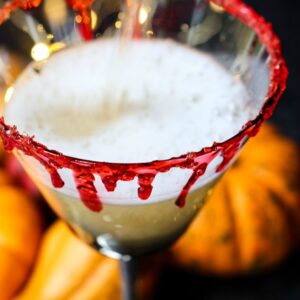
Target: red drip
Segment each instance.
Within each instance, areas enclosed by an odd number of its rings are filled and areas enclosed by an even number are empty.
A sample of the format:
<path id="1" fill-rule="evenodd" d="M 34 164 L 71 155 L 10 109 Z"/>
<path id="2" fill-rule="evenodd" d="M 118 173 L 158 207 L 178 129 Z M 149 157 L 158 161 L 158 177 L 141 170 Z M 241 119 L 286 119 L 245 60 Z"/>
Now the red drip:
<path id="1" fill-rule="evenodd" d="M 222 163 L 218 166 L 217 171 L 218 172 L 222 172 L 228 164 L 234 157 L 239 150 L 240 148 L 240 141 L 236 141 L 227 145 L 227 146 L 222 149 L 222 153 L 223 159 Z"/>
<path id="2" fill-rule="evenodd" d="M 148 200 L 151 195 L 153 187 L 152 184 L 153 180 L 155 179 L 156 173 L 150 174 L 145 173 L 143 174 L 138 175 L 138 182 L 139 186 L 138 191 L 138 195 L 141 200 Z"/>
<path id="3" fill-rule="evenodd" d="M 91 7 L 94 1 L 95 0 L 66 0 L 68 4 L 74 11 L 78 13 L 77 24 L 78 22 L 80 32 L 82 36 L 85 40 L 90 40 L 93 38 L 93 34 L 91 26 Z"/>
<path id="4" fill-rule="evenodd" d="M 95 0 L 66 0 L 67 2 L 74 11 L 81 11 L 87 9 L 91 7 L 94 1 Z"/>
<path id="5" fill-rule="evenodd" d="M 36 8 L 41 4 L 42 0 L 23 0 L 21 4 L 21 7 L 26 10 L 27 10 L 31 9 Z M 18 4 L 21 1 L 16 0 L 15 1 L 11 1 Z"/>
<path id="6" fill-rule="evenodd" d="M 143 200 L 148 199 L 152 191 L 152 183 L 158 173 L 166 172 L 173 168 L 192 169 L 193 173 L 180 194 L 176 202 L 180 207 L 184 206 L 187 194 L 195 183 L 205 172 L 209 164 L 218 154 L 222 154 L 223 160 L 216 170 L 221 173 L 235 155 L 245 140 L 249 137 L 256 135 L 263 121 L 270 117 L 286 85 L 287 71 L 281 52 L 280 42 L 273 32 L 270 24 L 239 0 L 214 0 L 213 2 L 222 6 L 226 11 L 239 19 L 247 25 L 253 28 L 268 51 L 270 56 L 270 84 L 263 108 L 256 118 L 246 124 L 240 133 L 223 143 L 217 143 L 198 152 L 190 153 L 168 160 L 145 163 L 121 164 L 97 162 L 76 159 L 48 149 L 43 145 L 34 141 L 33 137 L 22 135 L 18 132 L 15 126 L 6 125 L 3 118 L 0 118 L 0 135 L 3 141 L 5 149 L 9 151 L 16 149 L 38 160 L 50 174 L 54 187 L 61 188 L 64 184 L 57 169 L 66 168 L 72 170 L 80 197 L 85 205 L 93 211 L 99 212 L 102 206 L 94 184 L 94 175 L 99 175 L 107 191 L 114 191 L 119 180 L 126 181 L 133 180 L 137 175 L 139 186 L 138 195 Z M 93 1 L 89 0 L 68 0 L 69 5 L 83 17 L 83 36 L 88 39 L 92 37 L 89 12 Z M 19 8 L 28 8 L 35 7 L 41 2 L 37 0 L 28 1 L 16 0 L 6 3 L 0 10 L 0 24 L 4 22 L 12 12 Z M 86 27 L 91 32 L 85 31 Z"/>
<path id="7" fill-rule="evenodd" d="M 85 205 L 87 207 L 92 210 L 92 211 L 97 212 L 101 211 L 102 207 L 102 204 L 98 196 L 97 191 L 94 184 L 95 178 L 93 174 L 88 170 L 78 169 L 80 170 L 74 171 L 73 170 L 75 182 L 81 199 Z"/>
<path id="8" fill-rule="evenodd" d="M 100 175 L 103 183 L 105 187 L 108 192 L 114 192 L 115 189 L 117 185 L 118 177 L 114 175 L 110 175 L 104 176 L 102 174 Z"/>
<path id="9" fill-rule="evenodd" d="M 51 180 L 52 183 L 54 187 L 58 188 L 62 188 L 64 185 L 64 183 L 59 174 L 56 168 L 51 166 L 47 164 L 43 164 L 45 168 L 48 172 L 50 174 Z"/>
<path id="10" fill-rule="evenodd" d="M 184 187 L 176 201 L 176 205 L 182 208 L 183 207 L 185 206 L 186 198 L 189 192 L 192 187 L 201 176 L 204 175 L 208 165 L 208 163 L 203 163 L 198 166 L 194 168 L 193 169 L 193 173 Z M 212 159 L 211 157 L 210 162 Z"/>

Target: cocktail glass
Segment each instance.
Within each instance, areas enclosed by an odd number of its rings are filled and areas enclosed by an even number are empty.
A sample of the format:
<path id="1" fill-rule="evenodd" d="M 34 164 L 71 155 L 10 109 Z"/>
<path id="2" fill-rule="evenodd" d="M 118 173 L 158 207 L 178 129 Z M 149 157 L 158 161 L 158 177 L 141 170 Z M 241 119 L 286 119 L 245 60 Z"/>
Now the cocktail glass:
<path id="1" fill-rule="evenodd" d="M 92 39 L 118 35 L 125 40 L 144 38 L 169 38 L 213 55 L 232 75 L 242 80 L 252 98 L 252 104 L 258 108 L 257 116 L 245 124 L 243 128 L 227 141 L 218 141 L 198 151 L 165 160 L 141 163 L 115 163 L 90 161 L 68 156 L 51 149 L 28 136 L 20 133 L 13 124 L 8 125 L 1 117 L 0 132 L 5 148 L 15 154 L 33 179 L 50 205 L 59 216 L 65 220 L 81 239 L 106 255 L 121 260 L 124 286 L 123 299 L 135 299 L 133 267 L 136 257 L 157 251 L 173 243 L 185 230 L 204 203 L 206 197 L 220 177 L 233 161 L 248 138 L 255 135 L 263 121 L 270 117 L 285 87 L 287 72 L 280 48 L 280 43 L 267 22 L 239 0 L 216 0 L 212 1 L 192 0 L 133 0 L 121 1 L 101 0 L 97 1 L 83 0 L 12 0 L 1 4 L 0 19 L 2 34 L 11 33 L 8 41 L 28 62 L 33 61 L 36 72 L 40 72 L 50 56 L 54 53 Z M 2 84 L 6 92 L 4 100 L 9 101 L 13 86 L 13 81 L 7 71 L 1 74 Z M 172 188 L 163 192 L 154 187 L 157 180 Z"/>

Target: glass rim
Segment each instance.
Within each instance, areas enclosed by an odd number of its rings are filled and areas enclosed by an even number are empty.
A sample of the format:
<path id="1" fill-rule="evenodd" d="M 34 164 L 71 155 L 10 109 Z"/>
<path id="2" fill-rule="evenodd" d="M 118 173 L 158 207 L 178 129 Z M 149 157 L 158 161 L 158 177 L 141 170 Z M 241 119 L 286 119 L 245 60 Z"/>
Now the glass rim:
<path id="1" fill-rule="evenodd" d="M 57 167 L 62 168 L 64 164 L 57 166 L 55 160 L 59 158 L 62 161 L 66 161 L 74 167 L 83 167 L 96 166 L 101 168 L 106 166 L 114 168 L 114 166 L 123 167 L 141 168 L 149 170 L 158 168 L 156 167 L 162 164 L 167 168 L 171 168 L 184 162 L 197 159 L 209 155 L 229 146 L 238 140 L 240 141 L 245 137 L 255 135 L 263 121 L 267 120 L 272 114 L 280 98 L 286 87 L 286 83 L 288 72 L 285 61 L 282 54 L 280 40 L 274 32 L 272 26 L 252 8 L 240 0 L 208 0 L 209 4 L 211 2 L 221 7 L 228 13 L 244 24 L 256 33 L 260 41 L 267 51 L 270 59 L 269 66 L 269 86 L 261 109 L 257 116 L 245 124 L 240 131 L 230 138 L 221 142 L 214 142 L 211 146 L 202 148 L 200 151 L 190 152 L 171 158 L 146 162 L 126 163 L 95 161 L 69 156 L 55 150 L 49 149 L 44 145 L 35 140 L 34 137 L 19 133 L 16 126 L 12 126 L 5 124 L 4 117 L 0 117 L 0 135 L 7 150 L 12 150 L 15 148 L 29 155 L 35 153 L 35 159 L 41 156 L 45 157 Z M 0 26 L 9 16 L 4 4 L 0 11 L 4 16 L 4 20 L 0 21 Z M 18 9 L 20 7 L 15 5 L 12 10 Z"/>

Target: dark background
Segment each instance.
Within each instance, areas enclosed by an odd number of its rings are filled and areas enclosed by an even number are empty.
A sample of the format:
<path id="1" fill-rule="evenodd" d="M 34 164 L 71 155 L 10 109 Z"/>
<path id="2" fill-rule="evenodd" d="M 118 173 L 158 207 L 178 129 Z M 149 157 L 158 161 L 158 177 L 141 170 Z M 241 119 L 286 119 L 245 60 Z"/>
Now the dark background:
<path id="1" fill-rule="evenodd" d="M 173 269 L 164 270 L 157 293 L 154 299 L 159 300 L 165 299 L 200 300 L 300 300 L 300 252 L 292 255 L 281 265 L 262 274 L 250 277 L 226 279 L 211 278 L 203 276 L 197 276 Z M 284 56 L 286 59 L 289 70 L 289 77 L 286 91 L 279 104 L 271 120 L 278 125 L 285 134 L 295 139 L 300 145 L 300 4 L 299 0 L 245 0 L 245 2 L 253 7 L 269 21 L 273 24 L 274 29 L 281 39 Z"/>
<path id="2" fill-rule="evenodd" d="M 300 69 L 300 4 L 299 0 L 245 0 L 243 1 L 255 8 L 263 16 L 272 23 L 275 31 L 279 36 L 282 42 L 282 47 L 289 71 L 289 75 L 287 89 L 282 98 L 271 120 L 280 126 L 286 135 L 288 135 L 300 141 Z"/>

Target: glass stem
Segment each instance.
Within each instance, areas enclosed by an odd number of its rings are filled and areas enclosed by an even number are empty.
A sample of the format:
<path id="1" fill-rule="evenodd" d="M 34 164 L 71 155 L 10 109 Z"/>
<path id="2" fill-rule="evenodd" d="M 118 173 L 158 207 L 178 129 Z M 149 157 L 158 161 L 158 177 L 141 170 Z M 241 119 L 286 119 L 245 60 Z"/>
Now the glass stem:
<path id="1" fill-rule="evenodd" d="M 120 262 L 121 266 L 122 289 L 122 299 L 125 300 L 137 300 L 136 289 L 135 282 L 136 284 L 137 270 L 137 259 L 127 255 L 123 257 L 122 257 Z"/>

